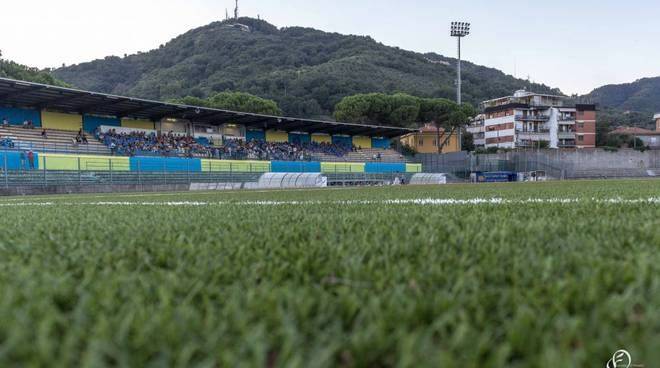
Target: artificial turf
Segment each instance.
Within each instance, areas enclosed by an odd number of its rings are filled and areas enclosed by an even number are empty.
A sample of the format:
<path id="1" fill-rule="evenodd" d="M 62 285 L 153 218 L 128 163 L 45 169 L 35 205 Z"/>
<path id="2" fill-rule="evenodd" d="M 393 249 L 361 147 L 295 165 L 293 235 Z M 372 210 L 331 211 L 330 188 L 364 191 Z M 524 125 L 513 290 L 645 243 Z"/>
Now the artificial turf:
<path id="1" fill-rule="evenodd" d="M 603 366 L 617 348 L 626 348 L 635 362 L 650 367 L 660 360 L 660 181 L 599 181 L 324 190 L 0 198 L 0 366 L 232 367 L 237 366 L 276 367 L 390 367 L 582 367 Z"/>

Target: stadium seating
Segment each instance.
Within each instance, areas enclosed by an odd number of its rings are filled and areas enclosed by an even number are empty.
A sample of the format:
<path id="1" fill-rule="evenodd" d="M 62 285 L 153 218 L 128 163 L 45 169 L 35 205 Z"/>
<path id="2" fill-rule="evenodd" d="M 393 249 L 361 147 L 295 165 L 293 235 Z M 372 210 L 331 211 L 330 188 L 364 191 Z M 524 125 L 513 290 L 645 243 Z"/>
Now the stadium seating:
<path id="1" fill-rule="evenodd" d="M 388 162 L 403 163 L 408 162 L 408 159 L 393 149 L 370 148 L 368 149 L 357 150 L 346 153 L 346 155 L 339 157 L 333 155 L 329 155 L 321 153 L 316 153 L 312 155 L 314 159 L 321 161 L 340 162 Z"/>
<path id="2" fill-rule="evenodd" d="M 325 157 L 342 157 L 351 151 L 351 147 L 340 144 L 314 142 L 309 139 L 309 135 L 304 135 L 304 138 L 293 135 L 288 136 L 289 141 L 283 140 L 284 136 L 278 132 L 270 133 L 271 140 L 253 139 L 249 141 L 237 139 L 228 139 L 220 145 L 212 145 L 208 139 L 203 137 L 194 139 L 190 137 L 168 134 L 159 135 L 154 132 L 136 131 L 125 132 L 112 129 L 107 131 L 98 130 L 95 134 L 96 138 L 117 155 L 152 155 L 219 158 L 228 159 L 253 159 L 287 161 L 309 161 L 313 159 L 315 154 Z"/>
<path id="3" fill-rule="evenodd" d="M 11 138 L 14 144 L 14 149 L 19 150 L 31 150 L 43 152 L 49 152 L 74 153 L 83 152 L 97 154 L 111 154 L 110 150 L 102 144 L 94 140 L 91 136 L 87 135 L 88 139 L 88 144 L 74 144 L 78 133 L 73 131 L 64 131 L 60 130 L 46 129 L 46 139 L 42 135 L 42 128 L 27 129 L 17 126 L 11 125 L 4 127 L 0 125 L 0 139 Z"/>
<path id="4" fill-rule="evenodd" d="M 267 142 L 263 140 L 254 140 L 247 142 L 240 140 L 227 140 L 220 146 L 213 146 L 208 139 L 198 139 L 182 136 L 167 138 L 166 150 L 162 151 L 152 143 L 159 141 L 154 134 L 149 133 L 130 135 L 102 135 L 97 138 L 88 134 L 88 144 L 74 144 L 79 132 L 51 129 L 45 129 L 46 137 L 42 136 L 42 128 L 26 129 L 20 126 L 12 125 L 5 127 L 0 126 L 0 145 L 5 144 L 1 149 L 15 152 L 8 157 L 11 162 L 8 169 L 29 170 L 27 162 L 20 160 L 20 151 L 35 151 L 35 170 L 79 171 L 202 172 L 313 172 L 336 173 L 412 173 L 421 171 L 421 165 L 407 163 L 406 159 L 393 149 L 367 148 L 360 150 L 344 146 L 348 140 L 341 136 L 332 143 L 328 140 L 298 138 L 299 143 L 285 142 Z M 133 149 L 137 140 L 146 150 Z M 296 141 L 295 135 L 289 135 L 289 140 Z M 114 152 L 108 147 L 115 142 Z M 185 149 L 177 147 L 183 141 Z M 99 119 L 97 124 L 105 122 Z M 152 145 L 144 146 L 148 142 Z"/>
<path id="5" fill-rule="evenodd" d="M 208 143 L 208 140 L 198 141 L 191 137 L 183 135 L 176 135 L 171 133 L 159 135 L 154 132 L 149 133 L 144 131 L 118 132 L 115 130 L 105 131 L 105 132 L 97 130 L 94 134 L 97 140 L 110 149 L 113 154 L 124 155 L 184 156 L 185 157 L 212 157 L 212 150 Z"/>

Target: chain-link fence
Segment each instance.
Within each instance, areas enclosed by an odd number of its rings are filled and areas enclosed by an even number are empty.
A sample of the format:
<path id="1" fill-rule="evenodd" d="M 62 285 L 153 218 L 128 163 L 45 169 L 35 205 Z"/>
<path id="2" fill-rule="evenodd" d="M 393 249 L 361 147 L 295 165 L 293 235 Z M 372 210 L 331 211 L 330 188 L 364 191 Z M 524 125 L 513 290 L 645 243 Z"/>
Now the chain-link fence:
<path id="1" fill-rule="evenodd" d="M 419 154 L 415 157 L 416 161 L 422 164 L 424 172 L 447 174 L 452 181 L 468 181 L 471 172 L 510 172 L 525 173 L 542 171 L 551 179 L 620 178 L 660 177 L 660 151 L 641 151 L 630 149 L 625 149 L 614 151 L 599 149 L 565 150 L 524 150 L 504 152 L 495 154 L 470 154 L 463 152 L 439 155 L 435 154 Z"/>
<path id="2" fill-rule="evenodd" d="M 122 185 L 139 186 L 176 185 L 198 183 L 238 183 L 257 182 L 264 173 L 271 172 L 275 163 L 251 161 L 234 161 L 142 158 L 131 160 L 126 157 L 117 157 L 109 156 L 105 158 L 78 156 L 47 156 L 34 153 L 0 151 L 0 160 L 1 186 L 5 188 L 20 187 L 79 186 L 105 186 Z M 323 166 L 322 174 L 328 178 L 328 185 L 376 185 L 393 183 L 397 178 L 405 183 L 413 173 L 394 172 L 386 173 L 369 173 L 364 171 L 364 165 L 331 163 Z M 319 167 L 306 162 L 287 162 L 284 168 L 288 172 L 308 173 L 321 171 Z"/>

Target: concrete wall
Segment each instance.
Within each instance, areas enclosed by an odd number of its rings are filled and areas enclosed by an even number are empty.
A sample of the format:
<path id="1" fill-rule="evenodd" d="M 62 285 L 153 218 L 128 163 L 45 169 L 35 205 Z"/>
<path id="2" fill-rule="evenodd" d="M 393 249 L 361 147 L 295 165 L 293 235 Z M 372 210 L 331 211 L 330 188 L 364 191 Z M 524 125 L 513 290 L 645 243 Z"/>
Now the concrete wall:
<path id="1" fill-rule="evenodd" d="M 643 152 L 631 149 L 620 149 L 615 152 L 607 151 L 600 149 L 583 149 L 579 150 L 540 150 L 539 155 L 552 162 L 560 163 L 575 170 L 614 169 L 637 169 L 660 168 L 660 151 L 656 150 L 650 150 Z M 514 151 L 508 153 L 496 155 L 503 159 L 516 154 Z M 529 152 L 535 155 L 535 152 Z"/>
<path id="2" fill-rule="evenodd" d="M 47 111 L 43 110 L 41 113 L 41 122 L 43 128 L 60 130 L 73 131 L 77 131 L 81 129 L 83 125 L 83 119 L 82 115 L 75 114 L 71 114 Z"/>
<path id="3" fill-rule="evenodd" d="M 415 161 L 422 163 L 424 172 L 450 172 L 480 170 L 495 171 L 500 170 L 523 171 L 536 169 L 550 171 L 557 177 L 564 175 L 569 178 L 574 174 L 584 171 L 601 172 L 605 173 L 618 170 L 633 170 L 642 171 L 650 169 L 660 169 L 660 150 L 649 150 L 642 152 L 631 149 L 621 149 L 615 152 L 606 151 L 601 149 L 559 150 L 548 149 L 537 151 L 515 151 L 497 154 L 469 155 L 465 153 L 446 154 L 442 155 L 432 154 L 419 154 L 415 157 Z"/>

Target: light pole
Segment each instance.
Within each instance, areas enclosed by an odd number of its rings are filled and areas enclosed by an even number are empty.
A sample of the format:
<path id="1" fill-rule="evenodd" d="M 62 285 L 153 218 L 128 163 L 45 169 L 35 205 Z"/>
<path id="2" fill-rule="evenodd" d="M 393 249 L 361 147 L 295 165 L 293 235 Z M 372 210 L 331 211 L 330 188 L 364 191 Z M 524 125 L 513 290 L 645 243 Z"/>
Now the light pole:
<path id="1" fill-rule="evenodd" d="M 451 36 L 457 38 L 458 46 L 457 78 L 457 104 L 460 106 L 462 103 L 462 94 L 461 61 L 461 38 L 462 38 L 470 34 L 470 23 L 464 22 L 451 22 Z M 461 129 L 459 126 L 458 133 L 458 142 L 459 150 L 462 150 L 462 144 Z"/>
<path id="2" fill-rule="evenodd" d="M 451 22 L 451 36 L 457 38 L 458 44 L 458 52 L 457 75 L 457 102 L 459 105 L 462 103 L 461 90 L 462 83 L 461 74 L 461 38 L 462 38 L 470 34 L 470 23 L 462 22 Z"/>

